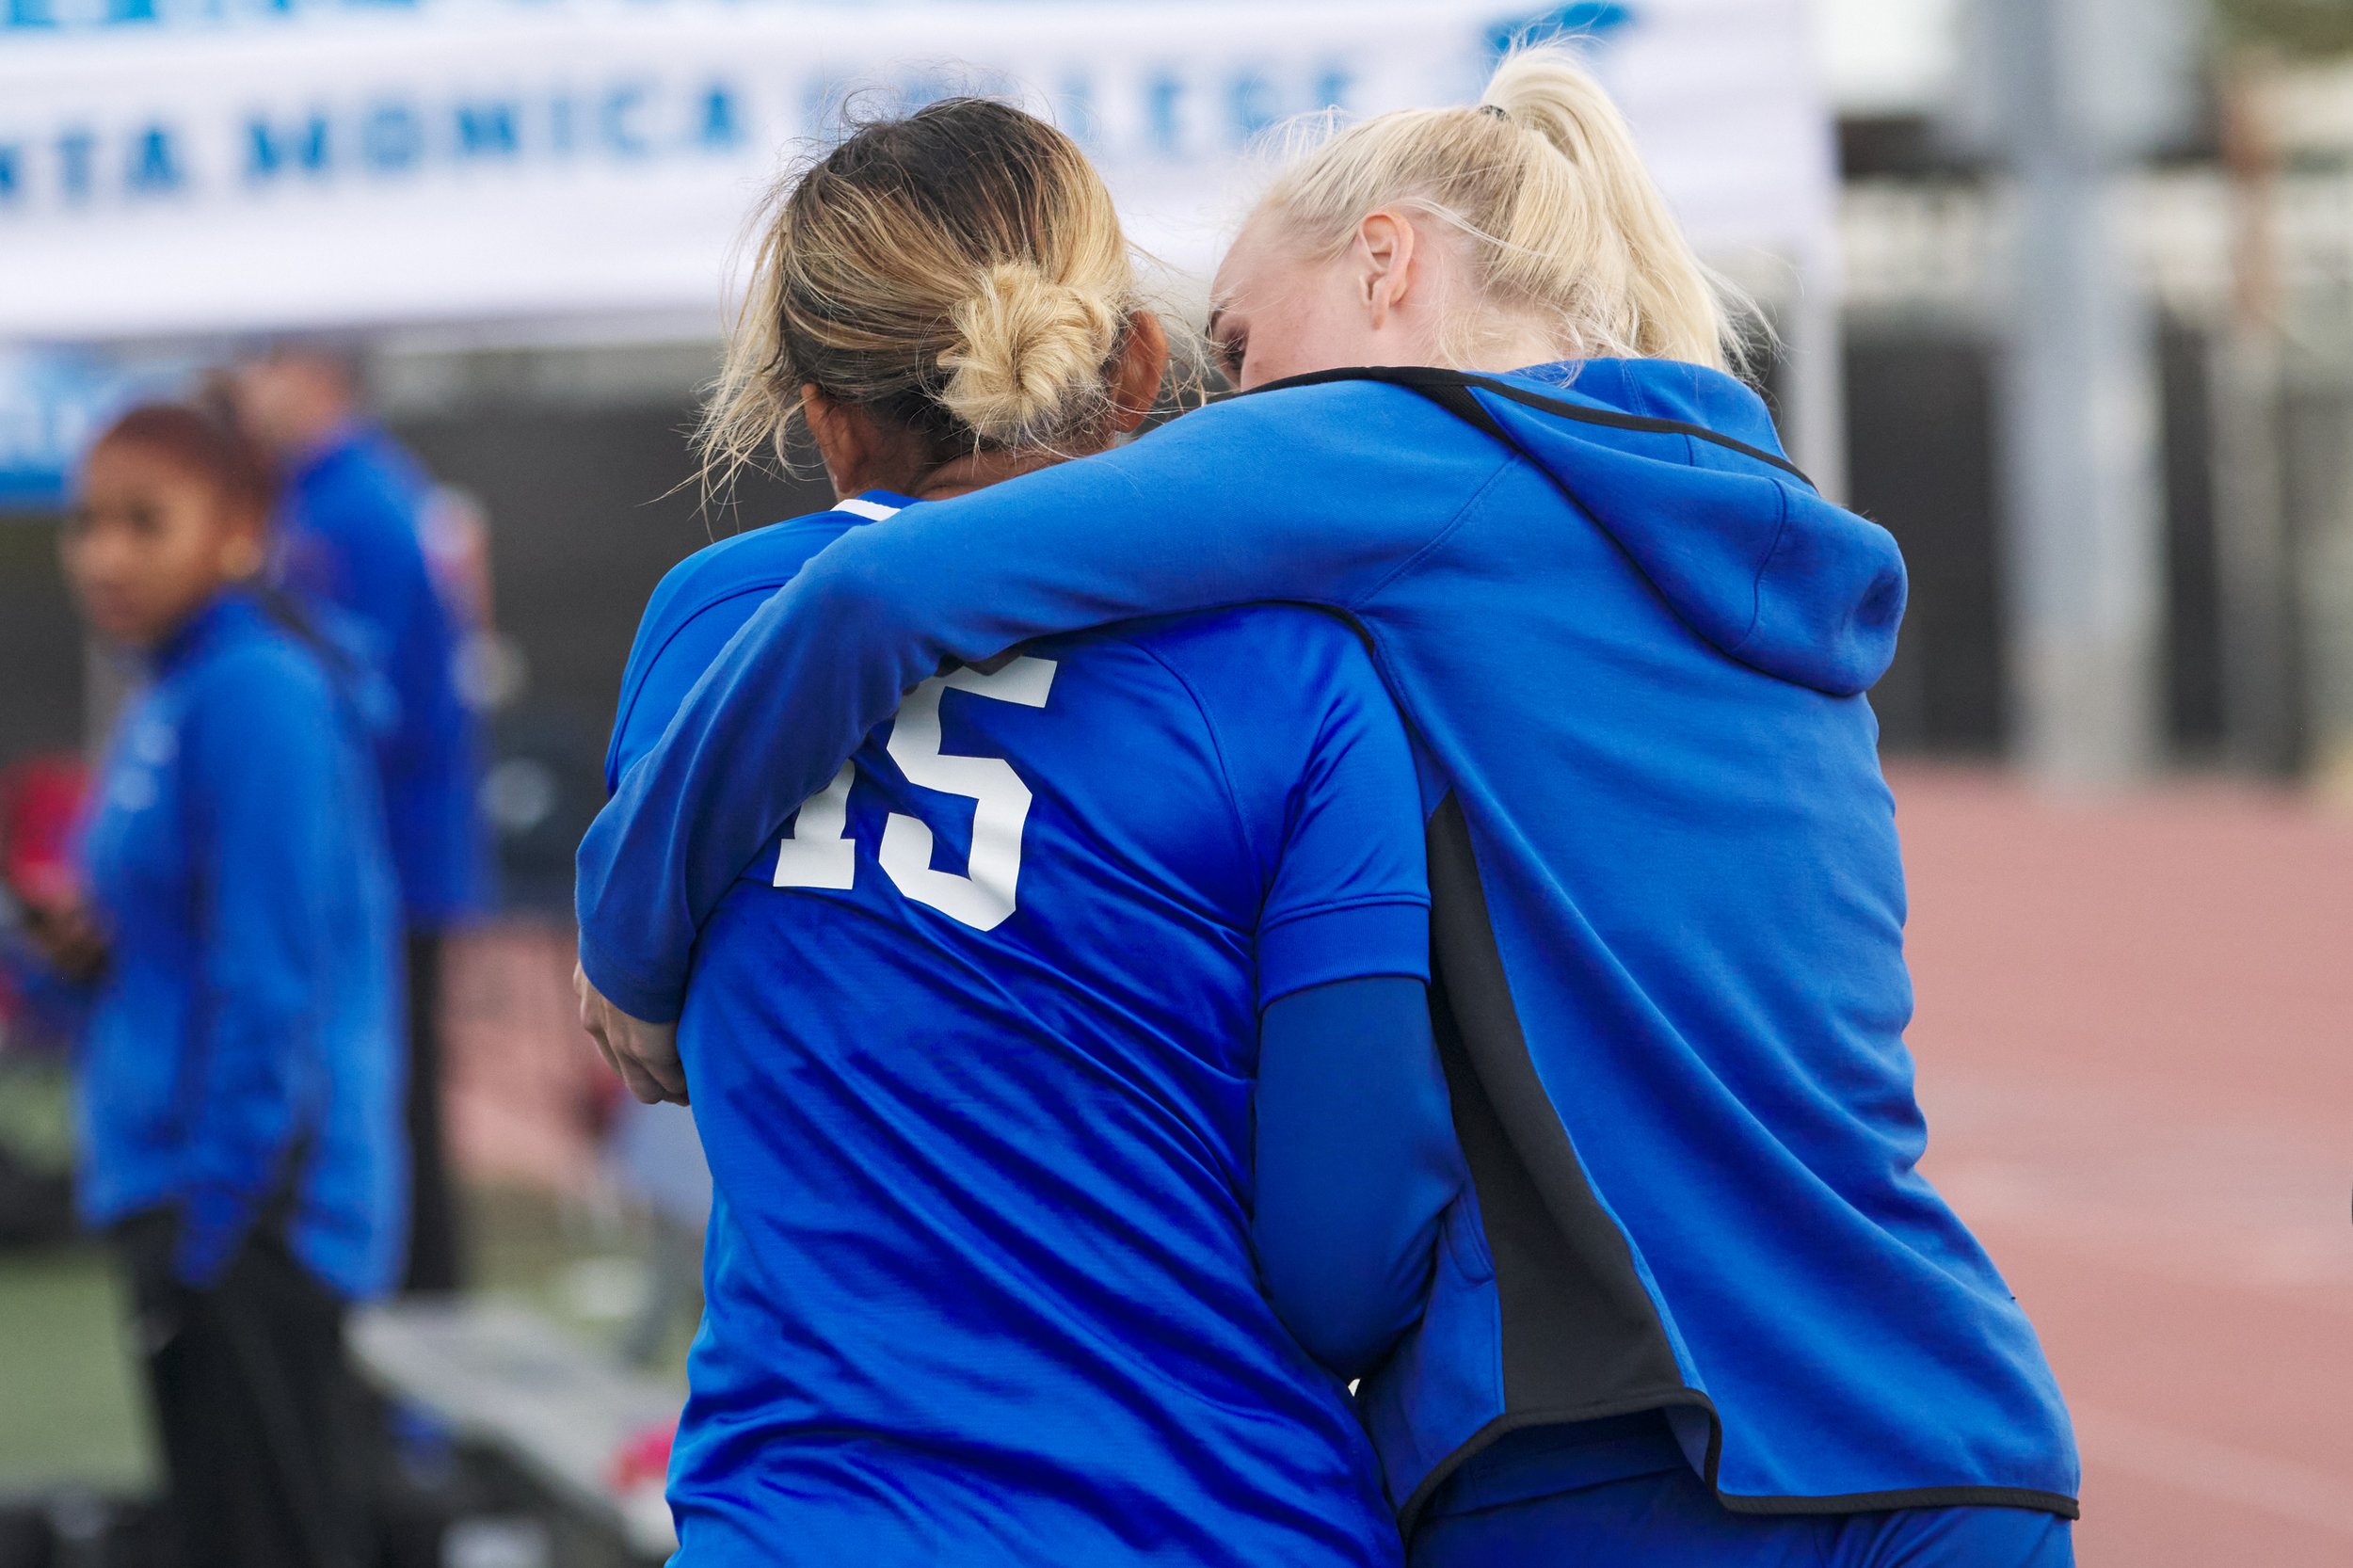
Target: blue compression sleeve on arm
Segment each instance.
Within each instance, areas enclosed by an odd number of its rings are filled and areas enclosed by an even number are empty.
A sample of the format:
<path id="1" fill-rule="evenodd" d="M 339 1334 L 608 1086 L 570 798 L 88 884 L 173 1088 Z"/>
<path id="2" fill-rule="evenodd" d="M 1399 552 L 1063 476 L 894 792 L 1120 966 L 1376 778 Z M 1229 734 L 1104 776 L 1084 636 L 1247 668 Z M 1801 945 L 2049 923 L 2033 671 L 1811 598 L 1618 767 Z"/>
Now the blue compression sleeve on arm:
<path id="1" fill-rule="evenodd" d="M 1447 527 L 1463 498 L 1432 476 L 1430 496 L 1407 493 L 1377 511 L 1358 507 L 1299 457 L 1302 426 L 1316 424 L 1320 387 L 1238 400 L 1195 412 L 1129 445 L 853 530 L 825 549 L 750 619 L 693 689 L 660 744 L 630 771 L 581 845 L 576 884 L 581 959 L 590 981 L 625 1012 L 658 1022 L 678 1016 L 696 935 L 730 884 L 912 687 L 948 663 L 983 661 L 1028 639 L 1142 616 L 1281 600 L 1349 608 Z M 1424 439 L 1426 421 L 1449 418 L 1401 392 L 1346 432 L 1353 442 L 1411 442 Z M 1391 488 L 1420 482 L 1410 470 Z"/>
<path id="2" fill-rule="evenodd" d="M 1353 1380 L 1372 1368 L 1419 1318 L 1431 1279 L 1441 1218 L 1465 1179 L 1420 980 L 1377 975 L 1317 986 L 1278 999 L 1263 1013 L 1257 1100 L 1255 1240 L 1265 1293 L 1309 1354 L 1337 1376 Z"/>

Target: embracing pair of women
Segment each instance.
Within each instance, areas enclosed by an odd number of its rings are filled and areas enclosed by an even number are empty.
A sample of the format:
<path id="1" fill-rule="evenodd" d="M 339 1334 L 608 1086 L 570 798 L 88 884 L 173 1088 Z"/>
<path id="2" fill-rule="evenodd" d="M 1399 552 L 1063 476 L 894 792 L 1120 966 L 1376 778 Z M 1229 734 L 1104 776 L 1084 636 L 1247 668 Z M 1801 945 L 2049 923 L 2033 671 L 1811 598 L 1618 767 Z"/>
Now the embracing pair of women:
<path id="1" fill-rule="evenodd" d="M 835 512 L 728 538 L 678 568 L 653 597 L 627 675 L 607 807 L 580 855 L 584 1016 L 642 1098 L 691 1098 L 715 1179 L 704 1324 L 670 1482 L 686 1563 L 2065 1563 L 2077 1472 L 2065 1411 L 2029 1325 L 1983 1252 L 1918 1173 L 1898 846 L 1865 693 L 1891 656 L 1905 584 L 1892 539 L 1819 497 L 1783 456 L 1764 406 L 1727 372 L 1735 328 L 1600 89 L 1563 52 L 1507 57 L 1477 107 L 1388 114 L 1323 142 L 1273 181 L 1219 271 L 1209 334 L 1243 392 L 1131 441 L 1168 360 L 1103 185 L 1072 142 L 1012 107 L 963 99 L 859 129 L 779 193 L 705 437 L 723 464 L 806 424 L 842 500 Z"/>

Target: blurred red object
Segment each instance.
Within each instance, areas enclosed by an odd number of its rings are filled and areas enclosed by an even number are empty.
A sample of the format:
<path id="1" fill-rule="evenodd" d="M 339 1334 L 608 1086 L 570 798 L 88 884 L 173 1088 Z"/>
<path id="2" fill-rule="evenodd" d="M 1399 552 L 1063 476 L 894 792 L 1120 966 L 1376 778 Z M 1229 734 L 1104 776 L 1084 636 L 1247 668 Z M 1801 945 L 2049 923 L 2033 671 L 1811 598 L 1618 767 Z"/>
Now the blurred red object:
<path id="1" fill-rule="evenodd" d="M 675 1420 L 646 1428 L 625 1440 L 616 1452 L 608 1468 L 607 1482 L 615 1494 L 626 1495 L 648 1484 L 660 1484 L 665 1480 L 676 1433 Z"/>
<path id="2" fill-rule="evenodd" d="M 33 757 L 0 771 L 0 878 L 30 904 L 50 904 L 72 896 L 76 880 L 72 847 L 88 784 L 88 769 L 80 758 L 69 752 Z"/>

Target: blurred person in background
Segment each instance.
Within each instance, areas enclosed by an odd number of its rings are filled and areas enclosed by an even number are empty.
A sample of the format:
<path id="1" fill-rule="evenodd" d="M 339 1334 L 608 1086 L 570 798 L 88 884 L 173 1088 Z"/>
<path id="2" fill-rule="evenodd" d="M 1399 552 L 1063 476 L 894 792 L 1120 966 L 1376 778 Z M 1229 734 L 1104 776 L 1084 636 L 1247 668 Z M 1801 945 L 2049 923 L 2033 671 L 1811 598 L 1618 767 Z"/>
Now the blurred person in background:
<path id="1" fill-rule="evenodd" d="M 145 675 L 108 744 L 79 842 L 79 893 L 52 889 L 30 907 L 26 929 L 56 980 L 81 986 L 88 999 L 79 1054 L 79 1199 L 86 1221 L 112 1231 L 125 1258 L 186 1568 L 321 1568 L 363 1562 L 366 1483 L 354 1382 L 343 1340 L 344 1306 L 392 1285 L 404 1238 L 398 907 L 370 753 L 372 699 L 364 667 L 253 584 L 267 558 L 269 490 L 264 464 L 230 425 L 187 408 L 151 405 L 122 416 L 88 456 L 63 535 L 64 569 L 88 626 Z"/>
<path id="2" fill-rule="evenodd" d="M 427 562 L 435 495 L 421 467 L 361 408 L 356 368 L 346 356 L 320 347 L 281 346 L 238 366 L 229 384 L 237 417 L 276 465 L 282 481 L 276 557 L 279 578 L 296 597 L 333 606 L 357 625 L 392 689 L 398 713 L 378 753 L 381 790 L 408 930 L 409 1060 L 407 1116 L 411 1162 L 410 1227 L 403 1289 L 429 1293 L 455 1291 L 464 1279 L 463 1240 L 447 1150 L 440 1001 L 444 936 L 481 906 L 487 888 L 487 845 L 476 805 L 478 736 L 460 685 L 464 604 L 454 609 Z"/>

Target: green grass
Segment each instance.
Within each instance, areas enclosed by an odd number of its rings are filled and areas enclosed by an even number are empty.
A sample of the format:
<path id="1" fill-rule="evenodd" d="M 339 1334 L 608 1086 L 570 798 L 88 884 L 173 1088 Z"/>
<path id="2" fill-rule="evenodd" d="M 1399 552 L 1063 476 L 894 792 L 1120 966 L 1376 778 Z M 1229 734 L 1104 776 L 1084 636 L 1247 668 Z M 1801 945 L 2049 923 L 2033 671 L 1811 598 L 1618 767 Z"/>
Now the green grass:
<path id="1" fill-rule="evenodd" d="M 10 1060 L 0 1054 L 0 1144 L 37 1170 L 62 1171 L 72 1162 L 71 1090 L 69 1076 L 62 1064 L 56 1062 Z"/>
<path id="2" fill-rule="evenodd" d="M 0 1253 L 0 1496 L 73 1486 L 117 1496 L 146 1493 L 155 1482 L 144 1388 L 125 1338 L 126 1309 L 111 1257 L 95 1244 Z M 0 1063 L 0 1142 L 35 1169 L 62 1169 L 71 1160 L 68 1075 L 56 1063 L 17 1060 Z"/>
<path id="3" fill-rule="evenodd" d="M 109 1256 L 95 1247 L 0 1255 L 0 1496 L 73 1486 L 115 1496 L 147 1493 L 155 1483 L 144 1397 L 124 1336 L 126 1311 Z"/>

